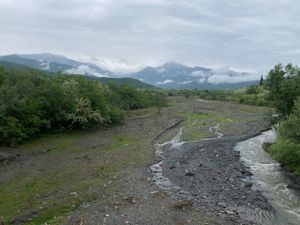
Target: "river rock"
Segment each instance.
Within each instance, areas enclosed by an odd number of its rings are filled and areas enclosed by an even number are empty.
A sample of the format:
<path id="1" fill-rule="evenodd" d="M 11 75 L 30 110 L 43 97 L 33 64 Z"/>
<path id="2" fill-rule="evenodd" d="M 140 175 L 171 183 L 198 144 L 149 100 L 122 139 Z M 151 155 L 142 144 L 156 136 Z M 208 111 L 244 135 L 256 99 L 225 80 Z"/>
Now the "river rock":
<path id="1" fill-rule="evenodd" d="M 191 172 L 187 172 L 186 171 L 185 176 L 190 176 L 190 177 L 195 175 L 195 174 Z"/>
<path id="2" fill-rule="evenodd" d="M 14 157 L 11 155 L 0 152 L 0 162 L 5 161 L 12 160 Z"/>
<path id="3" fill-rule="evenodd" d="M 253 184 L 250 182 L 245 182 L 244 185 L 246 187 L 252 187 Z"/>
<path id="4" fill-rule="evenodd" d="M 270 147 L 273 143 L 268 142 L 264 142 L 262 145 L 262 148 L 265 149 L 263 150 L 267 152 Z"/>
<path id="5" fill-rule="evenodd" d="M 222 202 L 218 202 L 217 204 L 219 207 L 226 208 L 227 207 L 226 203 Z"/>
<path id="6" fill-rule="evenodd" d="M 291 182 L 291 184 L 290 182 L 287 186 L 287 188 L 300 190 L 300 184 Z"/>

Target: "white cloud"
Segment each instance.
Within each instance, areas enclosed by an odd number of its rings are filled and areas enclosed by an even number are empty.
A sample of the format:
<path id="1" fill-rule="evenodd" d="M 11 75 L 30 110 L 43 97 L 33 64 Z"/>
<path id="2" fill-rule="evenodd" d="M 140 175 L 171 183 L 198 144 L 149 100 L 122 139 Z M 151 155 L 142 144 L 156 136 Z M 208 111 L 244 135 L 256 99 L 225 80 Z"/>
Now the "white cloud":
<path id="1" fill-rule="evenodd" d="M 300 23 L 300 0 L 283 0 L 221 1 L 193 0 L 85 0 L 0 0 L 0 42 L 6 44 L 1 46 L 0 54 L 46 52 L 52 52 L 74 57 L 81 55 L 110 58 L 124 58 L 128 60 L 145 64 L 156 64 L 167 61 L 173 60 L 193 65 L 216 66 L 229 66 L 254 71 L 265 72 L 279 62 L 285 63 L 290 62 L 299 64 L 300 52 L 292 50 L 299 49 Z M 130 71 L 131 67 L 122 65 L 122 69 Z"/>
<path id="2" fill-rule="evenodd" d="M 189 84 L 193 82 L 194 81 L 189 80 L 191 81 L 187 81 L 181 83 L 183 84 Z"/>
<path id="3" fill-rule="evenodd" d="M 136 72 L 144 68 L 145 67 L 143 64 L 139 63 L 133 63 L 126 61 L 128 60 L 120 59 L 115 59 L 103 58 L 97 57 L 99 58 L 93 58 L 89 60 L 88 61 L 94 64 L 99 66 L 99 67 L 113 72 L 116 74 L 123 75 L 127 75 L 125 74 Z"/>
<path id="4" fill-rule="evenodd" d="M 172 83 L 175 81 L 173 80 L 167 79 L 162 82 L 158 82 L 155 84 L 160 85 L 165 84 Z"/>
<path id="5" fill-rule="evenodd" d="M 200 78 L 198 81 L 198 83 L 205 83 L 206 82 L 206 78 Z"/>
<path id="6" fill-rule="evenodd" d="M 43 70 L 49 70 L 50 68 L 50 63 L 46 61 L 40 60 L 40 64 Z"/>
<path id="7" fill-rule="evenodd" d="M 248 74 L 244 75 L 242 74 L 236 74 L 235 76 L 231 76 L 230 74 L 215 74 L 207 78 L 207 82 L 210 83 L 216 84 L 223 83 L 237 83 L 241 82 L 250 81 L 258 80 L 260 78 L 256 76 L 258 75 Z"/>
<path id="8" fill-rule="evenodd" d="M 195 71 L 191 73 L 190 76 L 194 77 L 205 78 L 209 76 L 209 74 L 202 71 Z"/>
<path id="9" fill-rule="evenodd" d="M 74 69 L 69 69 L 65 71 L 66 73 L 71 74 L 88 75 L 93 75 L 99 77 L 110 77 L 107 75 L 99 73 L 92 69 L 87 65 L 81 65 L 77 67 L 72 68 Z"/>

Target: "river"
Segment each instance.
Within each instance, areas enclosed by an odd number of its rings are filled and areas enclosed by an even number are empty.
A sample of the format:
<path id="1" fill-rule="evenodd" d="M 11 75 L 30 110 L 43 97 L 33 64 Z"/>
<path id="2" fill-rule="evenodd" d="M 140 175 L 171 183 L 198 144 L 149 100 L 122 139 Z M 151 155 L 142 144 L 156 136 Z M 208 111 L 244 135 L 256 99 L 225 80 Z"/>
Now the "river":
<path id="1" fill-rule="evenodd" d="M 263 194 L 268 200 L 274 208 L 273 212 L 262 211 L 255 216 L 256 222 L 266 225 L 300 225 L 300 191 L 298 190 L 289 189 L 286 187 L 289 182 L 289 178 L 286 176 L 279 163 L 271 158 L 268 153 L 263 150 L 262 145 L 265 142 L 274 142 L 276 139 L 275 131 L 271 130 L 266 132 L 265 132 L 260 135 L 242 142 L 237 143 L 235 150 L 240 151 L 241 159 L 250 169 L 253 174 L 252 180 L 254 184 L 253 188 L 261 190 Z"/>

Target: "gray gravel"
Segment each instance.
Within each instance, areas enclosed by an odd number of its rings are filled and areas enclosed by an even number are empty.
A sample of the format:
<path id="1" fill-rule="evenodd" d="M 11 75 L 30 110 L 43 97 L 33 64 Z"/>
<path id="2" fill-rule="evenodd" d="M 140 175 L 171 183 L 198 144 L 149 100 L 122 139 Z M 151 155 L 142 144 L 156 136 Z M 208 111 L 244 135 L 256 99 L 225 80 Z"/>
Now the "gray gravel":
<path id="1" fill-rule="evenodd" d="M 254 124 L 243 131 L 242 135 L 227 136 L 212 140 L 188 142 L 181 145 L 180 147 L 174 148 L 170 145 L 164 146 L 164 155 L 166 159 L 162 165 L 163 169 L 163 174 L 175 185 L 181 187 L 183 192 L 187 192 L 191 196 L 195 206 L 204 210 L 213 217 L 215 222 L 234 225 L 239 224 L 255 224 L 256 218 L 262 210 L 272 210 L 269 204 L 259 191 L 253 189 L 249 178 L 251 174 L 241 161 L 239 153 L 233 150 L 235 143 L 257 135 L 261 129 L 258 124 Z M 179 199 L 186 198 L 186 194 L 182 195 L 179 193 L 173 193 L 173 197 Z"/>

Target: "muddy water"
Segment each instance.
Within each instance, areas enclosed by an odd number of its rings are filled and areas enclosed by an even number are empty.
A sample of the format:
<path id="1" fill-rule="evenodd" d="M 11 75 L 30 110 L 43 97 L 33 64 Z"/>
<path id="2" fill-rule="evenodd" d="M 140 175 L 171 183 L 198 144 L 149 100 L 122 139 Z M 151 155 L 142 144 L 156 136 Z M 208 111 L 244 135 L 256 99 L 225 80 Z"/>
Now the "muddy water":
<path id="1" fill-rule="evenodd" d="M 262 145 L 265 142 L 274 142 L 276 138 L 274 130 L 265 132 L 258 136 L 239 143 L 236 145 L 235 150 L 240 151 L 241 155 L 241 160 L 245 162 L 246 166 L 248 166 L 253 174 L 252 181 L 253 179 L 254 184 L 253 188 L 256 188 L 262 191 L 265 196 L 273 206 L 274 210 L 273 212 L 267 212 L 263 211 L 254 215 L 257 223 L 268 225 L 300 225 L 300 191 L 293 190 L 286 187 L 290 180 L 285 175 L 281 168 L 279 163 L 275 161 L 263 150 Z"/>

